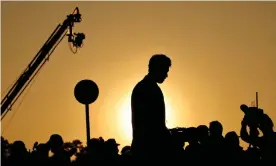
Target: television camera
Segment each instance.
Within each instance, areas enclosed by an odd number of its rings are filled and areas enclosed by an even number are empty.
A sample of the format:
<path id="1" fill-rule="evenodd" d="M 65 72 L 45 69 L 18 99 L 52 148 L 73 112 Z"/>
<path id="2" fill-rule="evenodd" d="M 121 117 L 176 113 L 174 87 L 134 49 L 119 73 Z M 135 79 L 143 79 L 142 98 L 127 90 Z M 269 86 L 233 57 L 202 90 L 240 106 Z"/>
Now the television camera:
<path id="1" fill-rule="evenodd" d="M 185 128 L 183 127 L 178 127 L 170 129 L 171 134 L 174 140 L 182 141 L 187 142 L 191 141 L 192 140 L 197 138 L 197 129 L 194 127 Z"/>

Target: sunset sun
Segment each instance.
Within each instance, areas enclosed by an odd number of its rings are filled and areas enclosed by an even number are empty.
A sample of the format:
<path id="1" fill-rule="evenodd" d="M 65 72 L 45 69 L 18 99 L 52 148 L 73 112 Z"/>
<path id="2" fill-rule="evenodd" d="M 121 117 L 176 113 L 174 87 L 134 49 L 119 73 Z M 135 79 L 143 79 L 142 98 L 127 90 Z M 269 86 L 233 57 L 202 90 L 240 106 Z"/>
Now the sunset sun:
<path id="1" fill-rule="evenodd" d="M 122 135 L 122 136 L 125 140 L 130 141 L 132 137 L 132 133 L 131 118 L 131 105 L 130 96 L 128 95 L 129 96 L 124 96 L 119 105 L 119 127 L 121 131 Z"/>
<path id="2" fill-rule="evenodd" d="M 122 98 L 118 104 L 119 118 L 118 116 L 119 122 L 119 128 L 120 128 L 123 139 L 128 140 L 126 141 L 131 141 L 132 137 L 132 133 L 131 116 L 131 100 L 130 98 L 131 94 L 130 94 L 123 97 Z M 168 128 L 172 128 L 176 126 L 174 121 L 173 112 L 173 108 L 170 103 L 170 102 L 169 98 L 168 100 L 165 100 L 166 110 L 166 125 Z"/>

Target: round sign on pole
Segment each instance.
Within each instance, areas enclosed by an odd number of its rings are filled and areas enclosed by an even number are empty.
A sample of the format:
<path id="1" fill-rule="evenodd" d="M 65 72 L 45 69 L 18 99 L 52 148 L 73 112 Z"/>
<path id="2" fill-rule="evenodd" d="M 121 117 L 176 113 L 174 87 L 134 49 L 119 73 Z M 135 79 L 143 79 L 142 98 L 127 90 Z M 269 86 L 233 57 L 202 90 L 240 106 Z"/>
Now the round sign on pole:
<path id="1" fill-rule="evenodd" d="M 90 139 L 90 128 L 89 111 L 89 104 L 95 102 L 98 97 L 99 93 L 99 90 L 97 85 L 94 81 L 86 79 L 84 80 L 82 80 L 76 84 L 74 91 L 74 95 L 77 101 L 85 105 L 86 121 L 86 125 L 87 141 L 87 145 Z"/>
<path id="2" fill-rule="evenodd" d="M 99 89 L 97 85 L 94 81 L 86 79 L 84 80 L 79 81 L 75 87 L 74 91 L 74 95 L 77 101 L 81 103 L 82 104 L 87 105 L 92 103 L 95 102 L 99 95 Z"/>

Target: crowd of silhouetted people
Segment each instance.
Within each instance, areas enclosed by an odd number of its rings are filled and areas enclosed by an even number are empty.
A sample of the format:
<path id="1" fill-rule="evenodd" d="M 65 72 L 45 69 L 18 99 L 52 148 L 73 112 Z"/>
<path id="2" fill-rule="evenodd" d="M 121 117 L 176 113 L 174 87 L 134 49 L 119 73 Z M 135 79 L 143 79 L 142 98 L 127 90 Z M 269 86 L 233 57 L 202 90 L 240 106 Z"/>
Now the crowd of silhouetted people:
<path id="1" fill-rule="evenodd" d="M 172 142 L 170 151 L 167 159 L 161 158 L 154 158 L 155 162 L 168 160 L 180 162 L 206 163 L 239 161 L 246 162 L 271 162 L 275 163 L 276 153 L 276 134 L 273 130 L 273 121 L 264 113 L 255 131 L 250 123 L 250 117 L 245 116 L 241 124 L 240 135 L 241 139 L 251 144 L 248 148 L 243 149 L 240 145 L 240 140 L 238 135 L 235 131 L 231 131 L 223 136 L 223 125 L 218 121 L 214 121 L 210 122 L 209 126 L 203 125 L 196 127 L 170 129 L 171 135 L 173 140 Z M 16 141 L 10 144 L 1 136 L 1 163 L 3 166 L 36 165 L 54 165 L 65 166 L 70 165 L 113 164 L 135 164 L 138 158 L 137 157 L 133 158 L 131 146 L 126 146 L 119 152 L 119 144 L 113 139 L 104 140 L 103 138 L 91 138 L 86 147 L 85 148 L 79 140 L 75 140 L 71 142 L 63 142 L 63 138 L 57 134 L 53 134 L 47 143 L 40 143 L 36 142 L 32 150 L 27 150 L 23 141 Z M 148 151 L 154 156 L 156 152 L 152 147 L 148 147 Z M 246 129 L 247 125 L 250 128 L 248 133 Z M 49 155 L 50 150 L 52 154 L 50 157 Z M 161 143 L 159 147 L 163 147 Z"/>
<path id="2" fill-rule="evenodd" d="M 164 97 L 162 91 L 158 85 L 164 82 L 168 75 L 171 64 L 170 58 L 163 54 L 156 54 L 151 57 L 148 67 L 148 73 L 134 88 L 131 97 L 132 126 L 133 136 L 131 145 L 123 147 L 120 153 L 116 139 L 91 138 L 87 143 L 85 148 L 79 140 L 64 143 L 63 138 L 57 134 L 53 134 L 46 143 L 35 143 L 33 149 L 28 151 L 23 141 L 16 141 L 10 144 L 1 136 L 1 163 L 3 166 L 36 165 L 50 165 L 65 166 L 74 165 L 79 166 L 107 164 L 139 164 L 158 163 L 165 164 L 165 162 L 173 163 L 190 164 L 200 163 L 207 164 L 214 164 L 229 163 L 236 164 L 252 162 L 259 163 L 269 163 L 276 166 L 276 132 L 274 132 L 274 125 L 272 119 L 261 109 L 257 107 L 249 107 L 245 105 L 241 105 L 240 109 L 244 112 L 244 117 L 241 123 L 240 136 L 234 131 L 230 131 L 223 136 L 223 125 L 218 121 L 213 121 L 208 125 L 201 125 L 196 127 L 167 129 L 165 121 L 166 118 Z M 248 148 L 243 149 L 240 145 L 240 138 L 249 144 Z M 48 155 L 51 151 L 51 156 Z"/>

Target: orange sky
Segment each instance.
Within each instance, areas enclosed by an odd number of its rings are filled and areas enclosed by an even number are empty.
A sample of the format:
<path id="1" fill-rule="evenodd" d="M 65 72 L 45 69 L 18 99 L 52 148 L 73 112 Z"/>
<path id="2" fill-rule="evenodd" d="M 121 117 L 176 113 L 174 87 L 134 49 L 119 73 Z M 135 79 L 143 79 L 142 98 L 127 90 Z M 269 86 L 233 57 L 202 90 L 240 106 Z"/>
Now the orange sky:
<path id="1" fill-rule="evenodd" d="M 73 9 L 78 6 L 83 17 L 83 22 L 75 26 L 75 30 L 86 34 L 83 48 L 76 54 L 71 53 L 66 40 L 61 43 L 41 72 L 28 92 L 24 93 L 11 112 L 7 115 L 2 124 L 3 135 L 11 141 L 18 139 L 24 140 L 26 144 L 30 149 L 35 141 L 43 142 L 48 140 L 51 133 L 60 133 L 66 141 L 79 138 L 85 142 L 86 136 L 84 107 L 75 100 L 73 93 L 74 87 L 77 82 L 86 78 L 94 80 L 99 85 L 100 93 L 98 100 L 91 106 L 91 137 L 102 136 L 106 139 L 114 136 L 121 145 L 129 144 L 131 140 L 130 111 L 130 96 L 132 88 L 146 74 L 148 61 L 153 53 L 164 53 L 172 58 L 172 66 L 168 78 L 162 86 L 168 108 L 168 127 L 180 126 L 184 127 L 202 124 L 207 124 L 212 120 L 218 120 L 223 123 L 225 131 L 239 130 L 241 120 L 243 115 L 239 108 L 242 103 L 250 104 L 254 99 L 255 91 L 259 92 L 260 101 L 259 105 L 276 121 L 276 107 L 273 103 L 276 97 L 276 2 L 270 2 L 100 2 L 1 2 L 2 28 L 2 80 L 1 84 L 2 94 L 26 67 L 58 24 L 62 22 Z M 8 123 L 13 115 L 12 121 Z M 22 104 L 17 108 L 23 99 Z"/>

